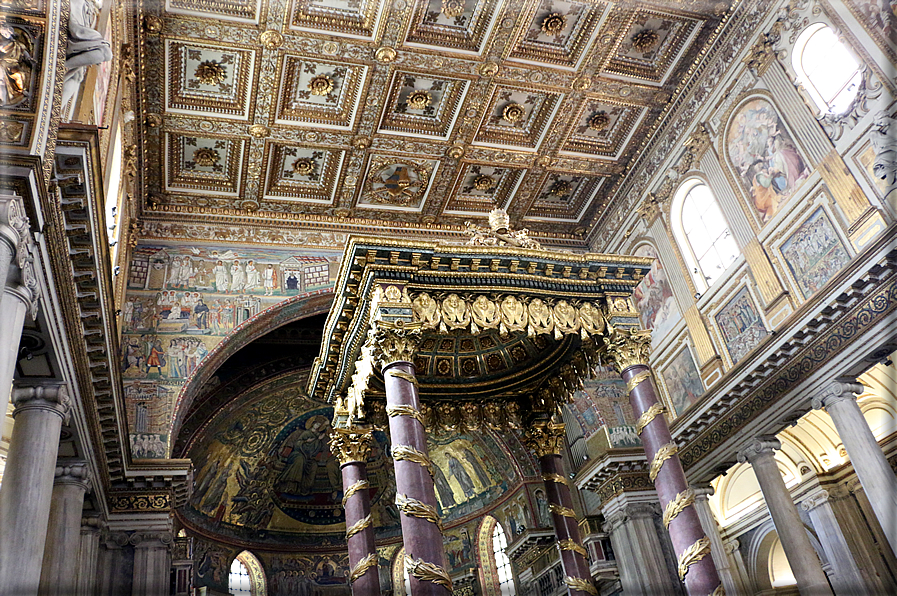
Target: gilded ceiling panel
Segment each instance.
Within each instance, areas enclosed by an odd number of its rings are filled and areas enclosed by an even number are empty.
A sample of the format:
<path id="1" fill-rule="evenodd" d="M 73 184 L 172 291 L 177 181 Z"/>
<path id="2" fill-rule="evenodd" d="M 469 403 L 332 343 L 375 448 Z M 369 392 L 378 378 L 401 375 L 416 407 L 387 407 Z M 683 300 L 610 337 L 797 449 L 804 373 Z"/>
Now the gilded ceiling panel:
<path id="1" fill-rule="evenodd" d="M 468 85 L 468 81 L 431 76 L 425 73 L 397 71 L 393 77 L 379 131 L 383 132 L 413 136 L 430 136 L 447 138 L 450 134 Z"/>
<path id="2" fill-rule="evenodd" d="M 192 15 L 198 13 L 226 20 L 241 22 L 258 22 L 261 5 L 261 0 L 165 0 L 165 7 L 166 11 L 179 14 Z"/>
<path id="3" fill-rule="evenodd" d="M 358 201 L 358 206 L 363 208 L 408 211 L 420 211 L 433 182 L 436 171 L 439 165 L 439 160 L 418 159 L 396 156 L 375 154 L 371 156 L 364 179 L 361 195 Z"/>
<path id="4" fill-rule="evenodd" d="M 518 188 L 527 170 L 475 163 L 464 163 L 460 168 L 455 187 L 444 211 L 446 215 L 460 216 L 471 215 L 481 216 L 486 215 L 497 206 L 507 208 L 513 195 Z"/>
<path id="5" fill-rule="evenodd" d="M 251 100 L 250 88 L 254 70 L 255 54 L 252 50 L 175 40 L 166 40 L 166 59 L 169 76 L 166 97 L 166 107 L 169 112 L 197 113 L 221 117 L 231 117 L 244 120 L 248 118 Z"/>
<path id="6" fill-rule="evenodd" d="M 265 191 L 265 199 L 276 200 L 301 201 L 328 204 L 332 205 L 345 156 L 345 151 L 310 146 L 303 144 L 288 145 L 269 143 L 266 147 L 267 181 Z"/>
<path id="7" fill-rule="evenodd" d="M 373 39 L 377 37 L 379 27 L 382 21 L 381 16 L 389 3 L 378 0 L 294 0 L 290 27 L 294 29 L 315 31 L 342 36 Z"/>
<path id="8" fill-rule="evenodd" d="M 636 129 L 641 118 L 648 109 L 644 106 L 634 105 L 603 98 L 585 98 L 575 116 L 567 139 L 561 149 L 562 153 L 572 153 L 614 158 L 618 156 Z"/>
<path id="9" fill-rule="evenodd" d="M 559 220 L 574 223 L 580 221 L 585 211 L 593 200 L 601 187 L 604 179 L 600 177 L 580 176 L 556 172 L 550 172 L 545 177 L 535 199 L 524 217 L 525 220 Z"/>
<path id="10" fill-rule="evenodd" d="M 606 28 L 606 35 L 617 35 L 618 45 L 602 71 L 607 74 L 629 77 L 655 83 L 662 82 L 686 45 L 697 31 L 700 21 L 684 16 L 674 16 L 647 9 L 637 9 L 616 19 L 610 20 Z M 618 31 L 626 31 L 620 38 Z"/>
<path id="11" fill-rule="evenodd" d="M 498 85 L 494 88 L 478 132 L 475 139 L 475 144 L 507 146 L 532 151 L 538 148 L 563 98 L 563 94 L 529 88 Z"/>
<path id="12" fill-rule="evenodd" d="M 239 194 L 241 179 L 240 167 L 243 159 L 244 141 L 235 139 L 194 136 L 189 134 L 167 133 L 166 139 L 168 175 L 167 186 L 169 190 L 191 191 L 205 193 Z"/>
<path id="13" fill-rule="evenodd" d="M 503 0 L 416 0 L 405 41 L 408 45 L 430 46 L 445 50 L 477 54 L 481 53 L 489 33 L 500 11 Z"/>
<path id="14" fill-rule="evenodd" d="M 585 2 L 554 0 L 543 0 L 539 3 L 531 2 L 525 18 L 529 22 L 508 57 L 513 60 L 548 64 L 571 69 L 578 68 L 581 60 L 586 54 L 598 25 L 607 9 L 607 3 L 599 2 Z"/>
<path id="15" fill-rule="evenodd" d="M 298 56 L 285 55 L 282 63 L 280 91 L 275 124 L 303 124 L 329 128 L 352 129 L 365 82 L 367 67 L 342 61 L 326 61 Z"/>

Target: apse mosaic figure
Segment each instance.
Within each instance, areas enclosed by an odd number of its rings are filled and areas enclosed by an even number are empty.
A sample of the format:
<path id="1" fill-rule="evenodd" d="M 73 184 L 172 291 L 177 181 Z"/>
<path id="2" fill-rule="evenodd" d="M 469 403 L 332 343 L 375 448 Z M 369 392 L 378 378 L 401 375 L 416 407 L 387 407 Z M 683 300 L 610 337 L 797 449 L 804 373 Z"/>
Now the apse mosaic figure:
<path id="1" fill-rule="evenodd" d="M 340 253 L 328 251 L 241 248 L 237 251 L 223 247 L 201 245 L 191 246 L 156 243 L 138 245 L 132 255 L 126 298 L 122 308 L 121 366 L 126 388 L 135 383 L 154 384 L 160 388 L 157 392 L 142 388 L 142 406 L 129 402 L 128 418 L 130 433 L 151 435 L 153 444 L 160 442 L 163 448 L 139 449 L 146 459 L 167 457 L 167 432 L 174 406 L 154 403 L 175 398 L 184 382 L 191 377 L 216 345 L 242 323 L 266 309 L 292 296 L 325 291 L 331 287 L 338 270 Z M 155 412 L 165 410 L 170 416 L 154 416 L 148 425 L 138 426 L 141 420 L 140 406 Z M 135 446 L 146 442 L 142 437 Z"/>
<path id="2" fill-rule="evenodd" d="M 729 158 L 737 176 L 750 198 L 757 215 L 762 223 L 769 221 L 804 179 L 809 175 L 809 171 L 782 119 L 768 100 L 756 97 L 741 106 L 732 119 L 726 139 Z"/>
<path id="3" fill-rule="evenodd" d="M 653 340 L 658 341 L 666 336 L 675 324 L 681 317 L 677 306 L 666 274 L 655 248 L 649 244 L 644 244 L 635 249 L 635 256 L 650 257 L 654 260 L 651 270 L 634 290 L 633 295 L 643 329 L 652 330 Z"/>
<path id="4" fill-rule="evenodd" d="M 675 410 L 676 415 L 680 415 L 701 397 L 705 390 L 698 372 L 690 353 L 689 348 L 686 347 L 675 356 L 663 370 L 662 375 L 669 396 Z"/>
<path id="5" fill-rule="evenodd" d="M 734 365 L 738 362 L 767 336 L 768 332 L 759 314 L 748 289 L 744 286 L 723 308 L 715 317 L 718 326 L 723 336 L 726 347 Z"/>
<path id="6" fill-rule="evenodd" d="M 845 247 L 824 210 L 820 207 L 783 243 L 781 250 L 787 264 L 805 299 L 810 297 L 849 262 L 850 258 Z"/>

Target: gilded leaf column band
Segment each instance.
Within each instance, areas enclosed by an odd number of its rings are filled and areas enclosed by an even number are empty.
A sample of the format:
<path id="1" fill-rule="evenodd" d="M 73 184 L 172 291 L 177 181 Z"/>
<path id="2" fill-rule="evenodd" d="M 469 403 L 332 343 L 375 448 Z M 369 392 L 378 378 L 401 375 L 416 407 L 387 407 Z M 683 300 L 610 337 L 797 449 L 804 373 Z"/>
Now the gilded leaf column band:
<path id="1" fill-rule="evenodd" d="M 396 482 L 397 505 L 399 509 L 405 553 L 405 565 L 409 575 L 412 596 L 443 596 L 452 593 L 452 585 L 446 566 L 441 527 L 432 474 L 432 463 L 429 457 L 414 368 L 411 360 L 420 336 L 420 324 L 398 321 L 391 323 L 381 321 L 377 325 L 374 348 L 374 355 L 383 371 Z"/>
<path id="2" fill-rule="evenodd" d="M 350 580 L 353 594 L 360 596 L 379 596 L 381 592 L 377 568 L 378 558 L 375 543 L 374 531 L 371 521 L 370 486 L 367 476 L 366 463 L 371 451 L 372 432 L 369 428 L 351 427 L 349 428 L 335 428 L 331 431 L 330 446 L 332 452 L 340 462 L 344 494 L 343 501 L 347 530 L 347 540 L 350 570 Z"/>
<path id="3" fill-rule="evenodd" d="M 564 435 L 564 425 L 541 419 L 532 423 L 527 429 L 525 440 L 527 445 L 539 459 L 542 477 L 545 483 L 546 493 L 560 553 L 566 582 L 570 596 L 597 596 L 598 592 L 591 581 L 591 575 L 581 537 L 578 523 L 573 508 L 573 501 L 567 481 L 564 477 L 561 457 Z"/>
<path id="4" fill-rule="evenodd" d="M 669 532 L 678 560 L 678 575 L 685 583 L 689 596 L 718 595 L 722 593 L 721 583 L 710 555 L 710 544 L 702 528 L 678 454 L 678 447 L 673 440 L 653 383 L 648 361 L 650 349 L 650 332 L 615 329 L 604 339 L 608 357 L 616 366 L 627 386 L 634 415 L 638 420 L 637 427 L 650 467 L 650 477 L 654 482 L 664 513 L 664 522 Z"/>

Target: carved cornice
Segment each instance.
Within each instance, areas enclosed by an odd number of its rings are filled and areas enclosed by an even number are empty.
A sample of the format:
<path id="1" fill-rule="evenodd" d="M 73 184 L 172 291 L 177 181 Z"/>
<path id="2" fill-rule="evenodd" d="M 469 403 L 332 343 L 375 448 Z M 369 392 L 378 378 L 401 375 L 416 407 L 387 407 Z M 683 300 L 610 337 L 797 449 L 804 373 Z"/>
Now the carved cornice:
<path id="1" fill-rule="evenodd" d="M 372 432 L 370 428 L 365 429 L 357 428 L 331 428 L 329 445 L 331 452 L 339 461 L 342 466 L 353 462 L 366 462 L 371 453 L 372 439 Z"/>

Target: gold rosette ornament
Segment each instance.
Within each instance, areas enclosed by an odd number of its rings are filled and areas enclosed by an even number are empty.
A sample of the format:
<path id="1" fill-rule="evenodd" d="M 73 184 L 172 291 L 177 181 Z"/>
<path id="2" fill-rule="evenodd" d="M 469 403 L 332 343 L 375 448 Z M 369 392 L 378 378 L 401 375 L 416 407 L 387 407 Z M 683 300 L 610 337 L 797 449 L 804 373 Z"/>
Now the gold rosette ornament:
<path id="1" fill-rule="evenodd" d="M 208 167 L 212 166 L 220 160 L 219 152 L 209 148 L 200 148 L 193 152 L 193 161 L 198 165 L 204 167 Z"/>
<path id="2" fill-rule="evenodd" d="M 548 35 L 557 35 L 561 33 L 566 26 L 566 16 L 559 13 L 552 13 L 543 20 L 541 26 L 541 30 Z"/>
<path id="3" fill-rule="evenodd" d="M 320 96 L 327 96 L 333 91 L 334 83 L 332 79 L 325 75 L 317 75 L 310 80 L 307 86 L 309 90 L 313 95 Z"/>
<path id="4" fill-rule="evenodd" d="M 525 107 L 517 103 L 511 103 L 504 108 L 502 114 L 503 119 L 504 119 L 512 124 L 514 124 L 523 120 L 526 114 Z"/>
<path id="5" fill-rule="evenodd" d="M 215 61 L 209 60 L 200 63 L 195 70 L 195 76 L 202 84 L 209 85 L 218 85 L 226 79 L 227 73 L 225 66 Z"/>
<path id="6" fill-rule="evenodd" d="M 656 47 L 659 42 L 659 35 L 654 29 L 646 28 L 635 33 L 632 37 L 631 41 L 633 48 L 642 53 L 646 53 Z"/>
<path id="7" fill-rule="evenodd" d="M 588 128 L 597 132 L 605 131 L 610 125 L 610 118 L 604 110 L 597 112 L 590 117 L 588 121 Z"/>
<path id="8" fill-rule="evenodd" d="M 409 108 L 417 110 L 422 110 L 429 106 L 432 100 L 430 94 L 425 90 L 414 90 L 407 96 L 407 104 Z"/>

